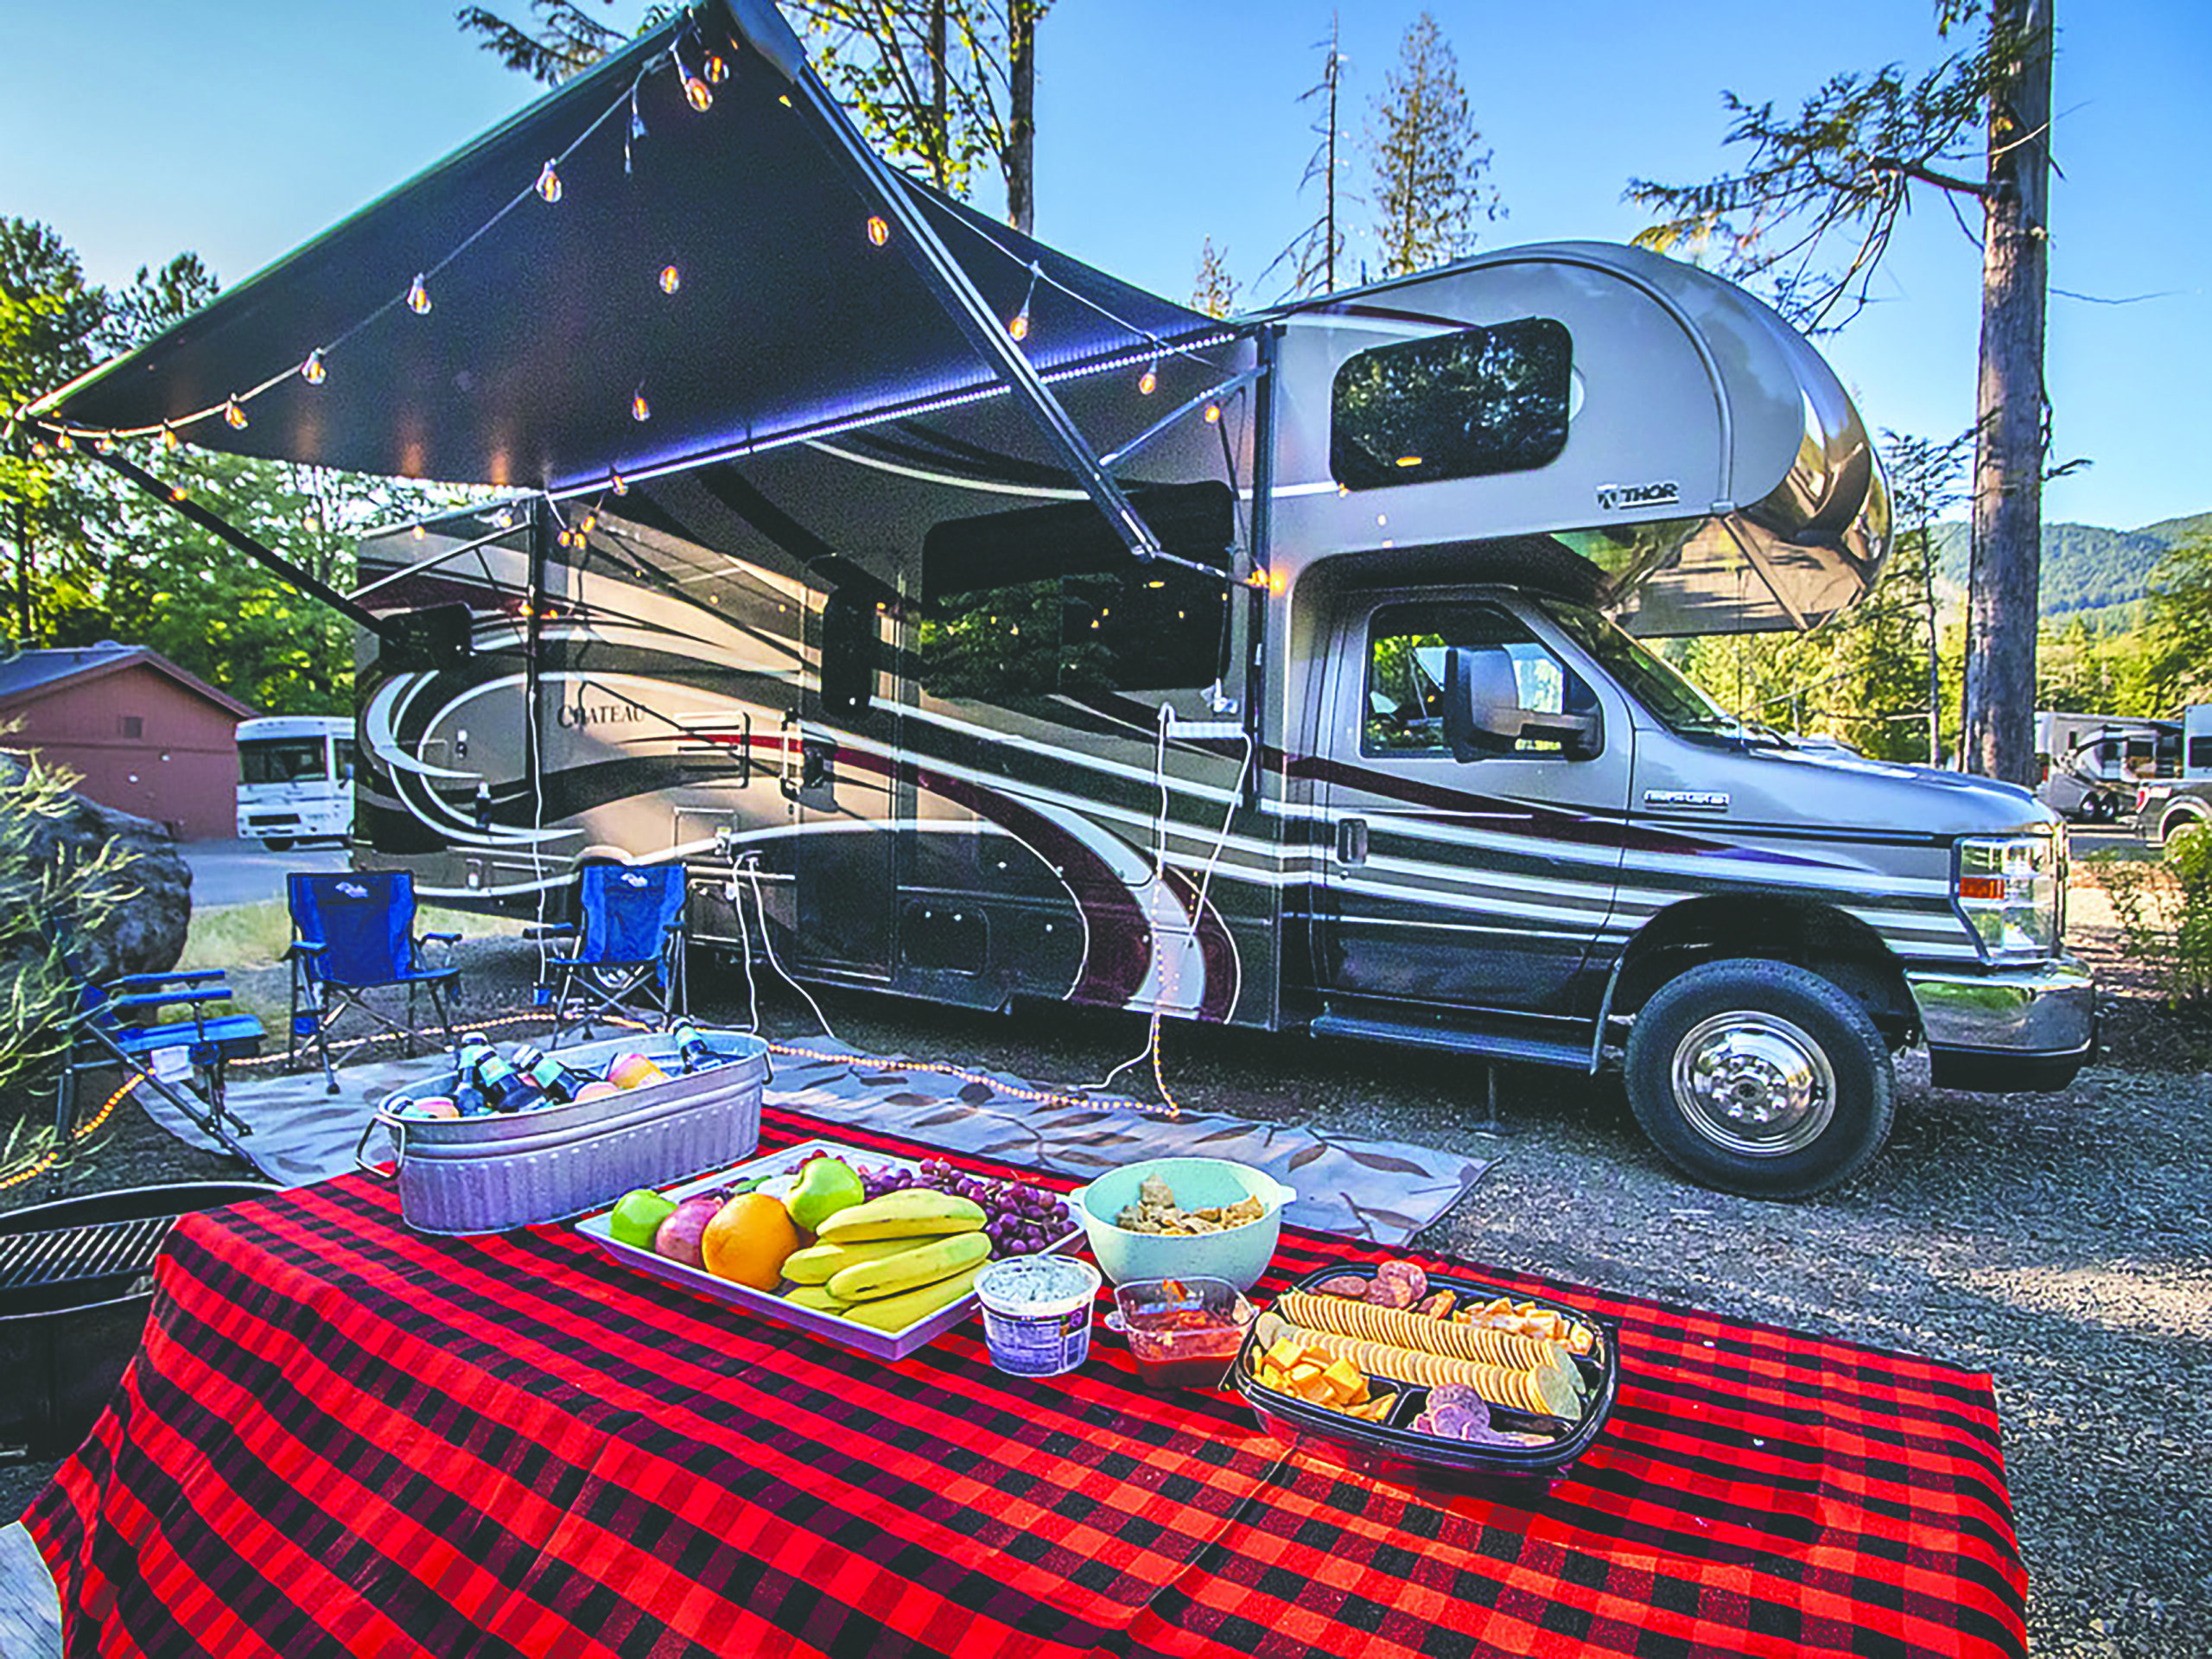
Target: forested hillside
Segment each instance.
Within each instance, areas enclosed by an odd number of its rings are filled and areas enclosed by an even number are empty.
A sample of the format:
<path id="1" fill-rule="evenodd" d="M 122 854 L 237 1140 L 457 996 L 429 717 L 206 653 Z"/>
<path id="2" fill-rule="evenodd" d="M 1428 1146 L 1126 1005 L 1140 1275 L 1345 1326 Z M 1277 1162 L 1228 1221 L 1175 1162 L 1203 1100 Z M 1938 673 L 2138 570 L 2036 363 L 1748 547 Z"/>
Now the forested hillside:
<path id="1" fill-rule="evenodd" d="M 2048 524 L 2044 526 L 2040 609 L 2045 618 L 2080 616 L 2093 626 L 2108 628 L 2128 626 L 2133 603 L 2144 596 L 2152 570 L 2176 540 L 2212 531 L 2212 512 L 2125 531 L 2075 524 Z M 1962 588 L 1968 575 L 1968 530 L 1965 523 L 1947 523 L 1936 527 L 1939 572 L 1948 582 Z"/>

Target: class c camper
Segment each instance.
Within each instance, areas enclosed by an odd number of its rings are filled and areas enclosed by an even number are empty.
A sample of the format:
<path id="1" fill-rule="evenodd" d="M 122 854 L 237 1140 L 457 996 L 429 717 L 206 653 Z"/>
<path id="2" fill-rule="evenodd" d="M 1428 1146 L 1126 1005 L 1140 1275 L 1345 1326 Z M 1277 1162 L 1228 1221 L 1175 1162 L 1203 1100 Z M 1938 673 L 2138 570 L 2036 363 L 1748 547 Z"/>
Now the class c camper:
<path id="1" fill-rule="evenodd" d="M 797 976 L 982 1008 L 1063 1001 L 1573 1069 L 1621 1068 L 1638 1120 L 1698 1179 L 1754 1193 L 1802 1193 L 1863 1168 L 1890 1132 L 1897 1052 L 1923 1045 L 1940 1084 L 1993 1090 L 2063 1087 L 2093 1049 L 2092 985 L 2063 950 L 2067 837 L 2054 813 L 2018 787 L 1805 747 L 1731 716 L 1643 643 L 1676 634 L 1813 627 L 1867 593 L 1889 544 L 1888 495 L 1866 428 L 1830 368 L 1770 308 L 1713 276 L 1635 249 L 1576 242 L 1497 251 L 1405 279 L 1223 321 L 1138 291 L 892 173 L 843 123 L 767 6 L 711 4 L 670 28 L 709 28 L 733 73 L 696 120 L 663 96 L 652 35 L 141 353 L 147 374 L 81 385 L 56 407 L 90 429 L 145 417 L 148 384 L 260 384 L 213 363 L 248 331 L 293 326 L 304 349 L 407 287 L 429 228 L 472 224 L 556 153 L 568 188 L 559 208 L 512 214 L 438 269 L 435 310 L 370 312 L 378 352 L 329 356 L 327 384 L 284 386 L 218 445 L 530 490 L 367 542 L 359 557 L 359 863 L 409 869 L 437 902 L 542 913 L 592 861 L 678 861 L 692 874 L 694 933 L 737 950 L 771 937 Z M 678 294 L 654 290 L 632 227 L 638 215 L 694 237 Z M 573 135 L 636 86 L 653 133 L 634 154 Z"/>

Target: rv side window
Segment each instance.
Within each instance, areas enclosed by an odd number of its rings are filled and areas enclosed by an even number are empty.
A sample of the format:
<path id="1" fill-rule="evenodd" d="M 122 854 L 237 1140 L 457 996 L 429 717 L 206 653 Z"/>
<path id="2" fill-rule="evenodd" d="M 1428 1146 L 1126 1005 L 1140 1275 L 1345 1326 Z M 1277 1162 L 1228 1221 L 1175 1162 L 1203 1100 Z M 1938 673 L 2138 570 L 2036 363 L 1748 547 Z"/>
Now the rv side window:
<path id="1" fill-rule="evenodd" d="M 2202 736 L 2191 736 L 2188 741 L 2186 766 L 2192 773 L 2212 769 L 2212 737 Z"/>
<path id="2" fill-rule="evenodd" d="M 918 651 L 923 689 L 933 696 L 998 702 L 1047 696 L 1193 688 L 1211 684 L 1224 671 L 1229 612 L 1226 579 L 1161 563 L 1141 565 L 1131 560 L 1122 569 L 1018 582 L 950 595 L 937 601 L 919 624 Z"/>
<path id="3" fill-rule="evenodd" d="M 1539 468 L 1559 456 L 1567 438 L 1573 343 L 1565 325 L 1549 318 L 1530 318 L 1368 350 L 1348 359 L 1337 372 L 1332 394 L 1332 473 L 1338 483 L 1353 489 L 1497 474 Z"/>
<path id="4" fill-rule="evenodd" d="M 1493 606 L 1404 604 L 1382 607 L 1370 619 L 1362 753 L 1372 755 L 1451 755 L 1444 728 L 1445 653 L 1452 645 L 1503 649 L 1513 665 L 1522 708 L 1543 714 L 1586 713 L 1596 707 L 1594 693 L 1510 614 Z M 1515 753 L 1560 753 L 1565 746 L 1560 739 L 1522 737 Z"/>

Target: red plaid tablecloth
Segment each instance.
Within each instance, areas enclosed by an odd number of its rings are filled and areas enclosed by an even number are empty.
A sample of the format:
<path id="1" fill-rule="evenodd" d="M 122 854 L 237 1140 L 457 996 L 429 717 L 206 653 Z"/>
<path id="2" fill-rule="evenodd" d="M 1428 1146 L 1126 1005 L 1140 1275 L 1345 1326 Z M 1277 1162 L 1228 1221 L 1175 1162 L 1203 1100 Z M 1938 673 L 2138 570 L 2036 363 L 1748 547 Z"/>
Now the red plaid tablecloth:
<path id="1" fill-rule="evenodd" d="M 1618 1319 L 1624 1376 L 1613 1421 L 1583 1462 L 1550 1490 L 1443 1490 L 1373 1479 L 1284 1451 L 1232 1395 L 1142 1392 L 1110 1338 L 1072 1376 L 1027 1382 L 991 1370 L 974 1324 L 888 1367 L 632 1274 L 559 1226 L 455 1241 L 406 1230 L 388 1185 L 356 1176 L 181 1223 L 169 1239 L 147 1338 L 113 1408 L 26 1516 L 61 1592 L 70 1655 L 378 1656 L 1124 1653 L 1361 1655 L 2024 1654 L 2023 1591 L 1989 1379 L 1926 1361 L 1509 1274 L 1480 1274 Z M 1363 1254 L 1339 1240 L 1287 1229 L 1269 1283 Z M 911 1154 L 904 1144 L 772 1110 L 764 1148 L 817 1136 Z"/>

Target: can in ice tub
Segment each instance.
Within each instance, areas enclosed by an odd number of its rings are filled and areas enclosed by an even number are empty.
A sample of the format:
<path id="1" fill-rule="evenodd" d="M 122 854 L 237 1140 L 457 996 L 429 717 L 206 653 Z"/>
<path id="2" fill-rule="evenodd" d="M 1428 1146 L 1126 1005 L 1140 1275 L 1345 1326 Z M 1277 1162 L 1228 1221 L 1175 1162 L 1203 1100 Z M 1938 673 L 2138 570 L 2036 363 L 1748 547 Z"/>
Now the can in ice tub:
<path id="1" fill-rule="evenodd" d="M 973 1286 L 983 1313 L 988 1353 L 995 1369 L 1010 1375 L 1036 1377 L 1058 1376 L 1079 1368 L 1089 1357 L 1094 1300 L 1103 1282 L 1098 1271 L 1087 1262 L 1059 1255 L 1043 1254 L 1013 1257 L 989 1264 L 978 1275 Z"/>

